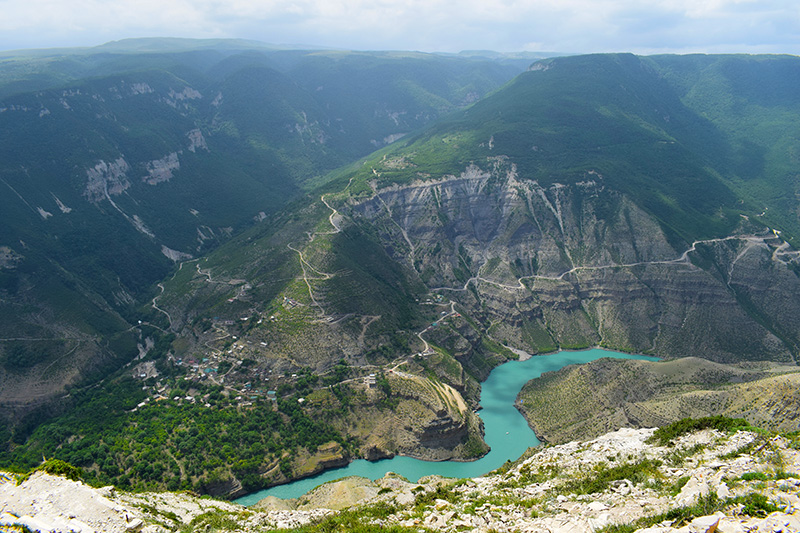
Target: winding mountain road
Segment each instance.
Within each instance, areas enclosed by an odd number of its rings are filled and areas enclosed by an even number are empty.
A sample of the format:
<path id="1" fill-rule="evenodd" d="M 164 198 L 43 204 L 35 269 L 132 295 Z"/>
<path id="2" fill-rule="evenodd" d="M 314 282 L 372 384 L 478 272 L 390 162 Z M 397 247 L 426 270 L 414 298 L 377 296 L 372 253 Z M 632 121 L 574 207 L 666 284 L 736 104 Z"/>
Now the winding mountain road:
<path id="1" fill-rule="evenodd" d="M 327 280 L 333 278 L 334 274 L 324 272 L 311 265 L 304 257 L 302 251 L 296 248 L 291 243 L 286 246 L 298 254 L 299 259 L 302 271 L 302 277 L 308 289 L 309 296 L 314 306 L 318 308 L 324 318 L 328 316 L 324 308 L 315 297 L 313 289 L 309 280 Z M 326 194 L 322 194 L 320 200 L 331 212 L 328 218 L 329 222 L 333 228 L 333 231 L 308 232 L 309 243 L 314 241 L 315 237 L 319 235 L 335 235 L 342 231 L 341 223 L 343 216 L 332 206 L 328 202 L 325 198 Z M 346 192 L 352 183 L 353 179 L 351 177 L 347 184 L 340 194 Z M 309 276 L 309 270 L 321 277 Z"/>
<path id="2" fill-rule="evenodd" d="M 467 290 L 470 284 L 479 281 L 495 286 L 508 291 L 524 290 L 529 289 L 522 280 L 533 280 L 560 281 L 570 274 L 580 271 L 591 271 L 652 265 L 691 264 L 688 258 L 690 253 L 696 251 L 697 245 L 734 240 L 744 240 L 748 242 L 747 246 L 734 261 L 734 263 L 748 250 L 755 246 L 768 246 L 765 241 L 770 237 L 751 235 L 743 235 L 694 241 L 691 246 L 676 259 L 655 261 L 651 261 L 593 266 L 577 266 L 554 276 L 535 275 L 519 277 L 516 285 L 508 285 L 480 276 L 480 271 L 483 265 L 478 269 L 479 275 L 469 278 L 461 288 L 443 287 L 430 288 L 430 291 L 445 291 L 462 292 Z M 782 252 L 786 255 L 800 253 L 800 252 Z M 776 257 L 777 249 L 772 257 Z"/>

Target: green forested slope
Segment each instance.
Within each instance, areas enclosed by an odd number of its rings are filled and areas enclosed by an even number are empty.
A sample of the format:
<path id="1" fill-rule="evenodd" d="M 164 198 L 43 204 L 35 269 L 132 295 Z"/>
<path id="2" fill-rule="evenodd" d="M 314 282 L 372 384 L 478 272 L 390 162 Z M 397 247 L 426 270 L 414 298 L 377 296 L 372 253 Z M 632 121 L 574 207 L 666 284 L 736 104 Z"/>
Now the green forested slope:
<path id="1" fill-rule="evenodd" d="M 0 381 L 6 384 L 0 403 L 12 411 L 38 402 L 88 375 L 100 375 L 120 361 L 129 359 L 142 339 L 135 327 L 139 320 L 155 319 L 139 308 L 159 291 L 154 284 L 168 275 L 175 262 L 204 254 L 246 227 L 284 207 L 306 188 L 325 181 L 327 172 L 445 114 L 499 86 L 516 73 L 514 68 L 483 60 L 415 54 L 282 51 L 256 42 L 151 39 L 122 41 L 93 49 L 26 51 L 4 54 L 0 60 L 0 249 Z M 39 392 L 28 396 L 24 382 Z M 62 348 L 41 348 L 53 340 Z M 367 79 L 380 80 L 363 88 Z"/>

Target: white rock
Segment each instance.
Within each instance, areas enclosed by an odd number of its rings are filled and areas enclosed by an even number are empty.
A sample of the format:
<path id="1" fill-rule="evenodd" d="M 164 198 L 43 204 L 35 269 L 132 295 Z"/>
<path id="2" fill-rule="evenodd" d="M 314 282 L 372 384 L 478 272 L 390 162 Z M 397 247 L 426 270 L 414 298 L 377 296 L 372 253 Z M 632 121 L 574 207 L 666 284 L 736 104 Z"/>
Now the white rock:
<path id="1" fill-rule="evenodd" d="M 450 502 L 440 499 L 436 499 L 434 503 L 434 508 L 437 510 L 442 510 L 452 506 L 451 505 Z"/>
<path id="2" fill-rule="evenodd" d="M 127 530 L 128 531 L 133 532 L 138 531 L 143 528 L 144 524 L 142 520 L 138 518 L 134 518 L 133 520 L 129 521 L 127 525 L 126 524 Z"/>
<path id="3" fill-rule="evenodd" d="M 749 528 L 742 524 L 741 520 L 731 517 L 726 517 L 720 519 L 718 526 L 718 531 L 725 533 L 747 533 L 749 530 Z"/>
<path id="4" fill-rule="evenodd" d="M 589 525 L 592 531 L 601 529 L 607 526 L 611 523 L 610 514 L 608 513 L 602 513 L 597 517 L 588 519 Z"/>
<path id="5" fill-rule="evenodd" d="M 395 496 L 395 500 L 398 505 L 407 505 L 412 503 L 416 500 L 414 494 L 409 491 L 405 491 L 400 493 Z"/>
<path id="6" fill-rule="evenodd" d="M 53 525 L 41 518 L 24 515 L 17 519 L 15 525 L 22 525 L 33 531 L 41 533 L 52 533 L 54 529 Z"/>
<path id="7" fill-rule="evenodd" d="M 0 516 L 0 526 L 12 525 L 16 523 L 17 517 L 12 514 L 7 512 L 3 512 Z"/>
<path id="8" fill-rule="evenodd" d="M 711 516 L 704 516 L 696 518 L 690 522 L 689 527 L 692 532 L 697 533 L 713 533 L 716 531 L 721 518 L 720 516 L 709 515 Z"/>
<path id="9" fill-rule="evenodd" d="M 707 495 L 709 493 L 710 489 L 707 482 L 702 474 L 694 474 L 684 486 L 679 494 L 676 498 L 676 502 L 680 505 L 688 506 L 692 504 L 701 496 Z"/>
<path id="10" fill-rule="evenodd" d="M 728 487 L 726 483 L 720 483 L 716 488 L 715 492 L 718 497 L 723 500 L 731 497 L 732 494 Z"/>
<path id="11" fill-rule="evenodd" d="M 601 502 L 597 501 L 593 501 L 586 507 L 590 510 L 596 512 L 604 511 L 608 509 L 608 506 Z"/>

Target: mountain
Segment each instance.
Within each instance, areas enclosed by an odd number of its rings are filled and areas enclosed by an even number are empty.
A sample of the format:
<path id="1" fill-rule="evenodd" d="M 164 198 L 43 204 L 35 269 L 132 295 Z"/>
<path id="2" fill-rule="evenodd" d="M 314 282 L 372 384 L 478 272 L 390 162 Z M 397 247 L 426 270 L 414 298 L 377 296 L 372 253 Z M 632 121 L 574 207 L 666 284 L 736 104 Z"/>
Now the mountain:
<path id="1" fill-rule="evenodd" d="M 696 430 L 676 434 L 674 428 L 622 430 L 592 440 L 532 450 L 529 457 L 479 478 L 455 480 L 432 475 L 413 483 L 391 472 L 381 479 L 348 478 L 328 483 L 295 500 L 266 499 L 251 508 L 186 493 L 130 493 L 107 487 L 96 489 L 60 475 L 78 476 L 73 466 L 50 464 L 16 484 L 12 474 L 2 474 L 0 490 L 5 506 L 0 521 L 6 527 L 59 530 L 144 531 L 150 533 L 169 531 L 264 531 L 285 530 L 312 532 L 339 529 L 351 531 L 459 531 L 466 529 L 506 531 L 541 530 L 562 532 L 605 531 L 675 532 L 694 531 L 796 531 L 800 526 L 796 511 L 798 478 L 796 440 L 749 431 Z M 673 435 L 666 443 L 658 439 L 668 431 Z"/>
<path id="2" fill-rule="evenodd" d="M 470 459 L 486 452 L 478 419 L 480 384 L 494 366 L 521 355 L 596 346 L 675 359 L 692 356 L 703 360 L 681 367 L 678 384 L 710 365 L 720 369 L 699 383 L 713 389 L 732 376 L 765 377 L 732 365 L 795 365 L 800 343 L 797 177 L 791 171 L 798 135 L 798 99 L 785 83 L 800 67 L 798 58 L 770 56 L 637 56 L 622 54 L 561 57 L 539 61 L 501 88 L 366 156 L 367 145 L 383 144 L 365 125 L 347 153 L 335 143 L 368 114 L 342 116 L 342 133 L 323 119 L 345 93 L 320 65 L 350 70 L 358 54 L 276 52 L 273 69 L 252 68 L 252 55 L 231 56 L 212 69 L 234 102 L 218 101 L 216 139 L 245 139 L 255 152 L 301 169 L 289 182 L 298 189 L 293 201 L 208 251 L 171 248 L 186 253 L 140 311 L 145 323 L 138 331 L 139 357 L 101 387 L 70 392 L 71 411 L 45 424 L 35 419 L 11 433 L 2 461 L 22 468 L 53 454 L 87 468 L 94 480 L 137 488 L 168 487 L 230 495 L 295 478 L 359 457 L 375 458 L 399 453 L 421 457 Z M 359 83 L 386 92 L 384 59 L 401 76 L 416 54 L 368 57 Z M 423 114 L 383 112 L 365 92 L 359 97 L 386 132 L 407 132 Z M 243 92 L 252 78 L 255 85 L 287 89 L 287 80 L 302 80 L 283 106 L 265 97 L 251 108 Z M 433 86 L 425 75 L 403 86 L 409 99 L 436 109 Z M 259 132 L 255 127 L 300 107 L 306 112 L 285 133 L 275 126 Z M 608 410 L 619 409 L 627 390 L 615 385 L 593 389 L 608 395 Z M 769 99 L 749 89 L 765 79 L 776 82 Z M 361 153 L 364 157 L 323 176 L 319 170 Z M 614 418 L 602 431 L 650 419 Z M 566 421 L 572 407 L 567 401 L 552 418 Z M 759 417 L 771 416 L 769 403 L 752 407 Z M 660 402 L 679 401 L 681 391 L 669 390 Z M 667 422 L 683 413 L 676 407 L 657 422 Z M 132 218 L 134 204 L 116 203 Z M 464 92 L 448 92 L 462 105 Z M 693 416 L 713 408 L 699 404 Z"/>
<path id="3" fill-rule="evenodd" d="M 325 180 L 326 173 L 496 89 L 519 70 L 485 60 L 417 54 L 362 53 L 284 50 L 244 41 L 145 40 L 122 41 L 91 49 L 20 52 L 3 56 L 0 82 L 0 214 L 0 411 L 18 418 L 73 385 L 91 383 L 117 369 L 147 347 L 146 337 L 164 326 L 153 308 L 143 313 L 140 306 L 157 295 L 156 283 L 171 273 L 174 263 L 203 255 L 250 225 L 269 217 Z"/>
<path id="4" fill-rule="evenodd" d="M 792 361 L 799 347 L 797 253 L 791 248 L 797 216 L 787 209 L 769 219 L 785 221 L 780 230 L 767 225 L 758 202 L 735 188 L 739 178 L 724 172 L 737 158 L 734 142 L 713 122 L 686 106 L 652 59 L 623 55 L 560 58 L 539 63 L 501 90 L 405 142 L 395 144 L 347 170 L 301 210 L 248 233 L 174 277 L 161 301 L 173 315 L 196 321 L 257 315 L 274 318 L 256 329 L 267 348 L 254 351 L 281 366 L 292 339 L 280 332 L 287 299 L 297 302 L 304 318 L 290 333 L 307 347 L 296 362 L 322 370 L 342 357 L 355 358 L 389 341 L 417 352 L 426 347 L 413 331 L 432 317 L 430 302 L 447 314 L 452 299 L 464 315 L 454 326 L 428 330 L 429 339 L 476 371 L 486 357 L 481 348 L 489 338 L 533 353 L 597 345 L 670 357 L 696 355 L 725 363 L 744 359 Z M 764 184 L 779 178 L 766 171 L 747 179 Z M 251 288 L 238 292 L 226 283 L 239 279 Z M 739 59 L 759 68 L 770 59 Z"/>

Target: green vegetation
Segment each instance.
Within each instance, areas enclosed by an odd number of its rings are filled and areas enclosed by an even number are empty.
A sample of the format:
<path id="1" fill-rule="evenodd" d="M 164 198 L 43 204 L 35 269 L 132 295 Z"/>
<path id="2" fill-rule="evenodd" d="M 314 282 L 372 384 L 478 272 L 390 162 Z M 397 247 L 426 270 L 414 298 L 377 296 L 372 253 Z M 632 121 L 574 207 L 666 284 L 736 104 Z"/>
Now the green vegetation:
<path id="1" fill-rule="evenodd" d="M 731 432 L 741 429 L 746 429 L 750 427 L 746 420 L 738 418 L 737 419 L 721 416 L 715 416 L 711 417 L 705 417 L 697 419 L 685 418 L 663 427 L 657 429 L 648 442 L 652 443 L 656 443 L 661 446 L 666 446 L 672 444 L 675 439 L 683 435 L 696 431 L 704 429 L 715 429 L 720 431 Z"/>
<path id="2" fill-rule="evenodd" d="M 719 218 L 718 211 L 733 210 L 737 196 L 706 167 L 704 148 L 722 149 L 722 143 L 705 121 L 681 104 L 673 88 L 658 78 L 658 72 L 641 67 L 644 60 L 628 55 L 596 55 L 555 59 L 550 70 L 523 73 L 501 90 L 464 111 L 438 123 L 435 127 L 393 150 L 385 160 L 403 160 L 406 165 L 390 167 L 372 159 L 363 173 L 375 167 L 386 184 L 406 180 L 413 175 L 405 168 L 413 168 L 414 172 L 438 176 L 449 173 L 458 175 L 470 162 L 484 160 L 494 154 L 508 156 L 525 179 L 535 179 L 544 186 L 554 182 L 569 183 L 582 180 L 586 171 L 591 170 L 603 175 L 606 183 L 628 195 L 656 217 L 667 228 L 687 240 L 729 231 L 737 221 L 729 216 Z"/>
<path id="3" fill-rule="evenodd" d="M 679 466 L 689 457 L 693 456 L 705 449 L 705 445 L 700 444 L 696 444 L 690 447 L 674 450 L 665 457 L 667 463 L 673 466 Z"/>
<path id="4" fill-rule="evenodd" d="M 27 470 L 45 455 L 78 464 L 88 480 L 134 488 L 158 487 L 203 489 L 235 476 L 249 489 L 262 485 L 264 470 L 288 477 L 298 474 L 297 461 L 333 441 L 348 455 L 358 444 L 333 426 L 358 400 L 356 390 L 340 382 L 360 376 L 342 357 L 379 366 L 421 350 L 420 331 L 436 353 L 413 359 L 413 371 L 458 386 L 470 403 L 477 398 L 478 384 L 498 362 L 515 357 L 499 341 L 541 351 L 602 344 L 634 351 L 637 345 L 676 354 L 665 328 L 647 326 L 635 341 L 633 314 L 660 325 L 659 310 L 630 304 L 630 315 L 602 309 L 610 331 L 600 331 L 602 297 L 584 298 L 577 271 L 561 279 L 536 277 L 541 270 L 623 257 L 611 228 L 634 226 L 633 205 L 654 218 L 678 252 L 696 239 L 727 236 L 743 223 L 747 231 L 781 227 L 790 243 L 797 233 L 794 160 L 798 147 L 797 58 L 581 56 L 545 62 L 474 105 L 466 104 L 503 84 L 513 73 L 495 64 L 425 55 L 282 51 L 240 56 L 229 51 L 116 55 L 87 53 L 73 64 L 22 60 L 0 74 L 0 179 L 14 194 L 0 195 L 3 260 L 0 277 L 0 371 L 20 380 L 53 379 L 52 397 L 70 389 L 63 411 L 44 408 L 0 431 L 0 463 Z M 381 187 L 492 169 L 484 188 L 494 193 L 511 179 L 542 186 L 542 206 L 559 220 L 551 256 L 539 249 L 524 257 L 498 255 L 477 261 L 490 237 L 466 211 L 490 206 L 456 205 L 435 186 L 427 219 L 411 229 L 384 204 L 358 208 L 387 210 L 388 217 L 359 217 L 352 203 Z M 217 375 L 276 368 L 298 376 L 277 385 L 279 401 L 235 402 L 221 385 L 190 384 L 164 362 L 166 354 L 229 353 L 235 348 L 250 362 L 239 367 L 233 355 L 218 362 Z M 733 281 L 717 255 L 738 252 L 721 246 L 696 246 L 689 259 L 731 291 L 744 317 L 795 352 L 798 341 L 791 307 L 768 309 Z M 151 340 L 166 399 L 155 400 L 155 381 L 105 379 L 130 361 Z M 700 356 L 737 358 L 759 353 L 763 338 L 753 334 L 752 345 L 694 330 L 688 325 L 685 337 L 710 337 Z M 604 467 L 569 489 L 580 493 L 606 485 L 620 475 L 646 476 L 654 465 Z M 730 432 L 747 422 L 718 417 L 677 423 L 654 436 L 664 446 L 685 432 L 707 426 Z M 533 197 L 499 232 L 508 242 L 547 233 L 530 214 Z M 400 396 L 383 373 L 377 379 L 381 410 L 396 409 Z M 657 292 L 639 263 L 624 272 L 644 292 Z M 448 286 L 465 316 L 449 315 L 446 300 L 433 282 Z M 597 222 L 595 229 L 564 221 L 562 214 L 581 212 Z M 535 292 L 542 286 L 559 294 L 558 313 Z M 166 174 L 152 174 L 154 162 L 163 166 L 174 153 L 181 164 Z M 460 239 L 466 222 L 477 237 L 472 249 Z M 169 249 L 200 257 L 176 266 Z M 340 232 L 322 195 L 346 221 Z M 677 452 L 667 460 L 677 462 L 700 450 Z M 467 442 L 467 454 L 481 453 L 475 438 Z M 636 260 L 663 251 L 636 250 Z M 593 249 L 588 243 L 609 241 L 608 249 Z M 595 404 L 575 400 L 565 410 Z M 367 155 L 407 132 L 403 140 Z M 592 181 L 603 194 L 583 190 Z"/>
<path id="5" fill-rule="evenodd" d="M 564 483 L 561 487 L 562 492 L 580 494 L 591 494 L 606 491 L 613 481 L 626 479 L 635 484 L 643 483 L 660 476 L 658 468 L 662 463 L 656 460 L 645 459 L 634 463 L 630 463 L 609 467 L 604 464 L 600 464 L 592 471 L 583 476 L 579 476 Z"/>
<path id="6" fill-rule="evenodd" d="M 19 471 L 36 465 L 43 455 L 52 458 L 41 468 L 62 469 L 65 474 L 74 475 L 64 461 L 77 465 L 83 470 L 83 479 L 90 483 L 110 484 L 129 489 L 189 489 L 204 493 L 215 483 L 236 475 L 248 490 L 261 489 L 268 481 L 259 474 L 272 463 L 280 462 L 287 475 L 292 476 L 293 457 L 303 449 L 315 452 L 319 446 L 334 441 L 348 450 L 352 444 L 326 423 L 316 421 L 297 403 L 297 396 L 279 400 L 277 412 L 269 400 L 256 401 L 250 408 L 242 409 L 220 394 L 220 388 L 208 387 L 200 390 L 214 406 L 209 408 L 197 403 L 164 399 L 133 410 L 141 396 L 136 382 L 129 379 L 118 381 L 115 386 L 85 393 L 70 414 L 38 427 L 22 446 L 14 447 L 0 456 L 0 461 Z M 172 393 L 182 395 L 186 392 L 176 388 Z"/>
<path id="7" fill-rule="evenodd" d="M 61 476 L 74 481 L 78 481 L 82 479 L 84 474 L 83 470 L 59 459 L 47 459 L 39 466 L 31 470 L 26 474 L 18 476 L 17 480 L 17 484 L 20 484 L 26 480 L 33 472 L 40 471 L 53 475 Z"/>
<path id="8" fill-rule="evenodd" d="M 296 533 L 331 533 L 337 531 L 344 531 L 358 533 L 377 533 L 381 532 L 396 533 L 414 533 L 431 531 L 425 528 L 415 527 L 405 527 L 394 524 L 390 525 L 380 523 L 381 519 L 393 513 L 395 509 L 382 503 L 371 506 L 362 507 L 355 510 L 345 510 L 312 524 L 290 530 Z M 279 531 L 290 531 L 288 530 L 275 530 Z"/>
<path id="9" fill-rule="evenodd" d="M 671 523 L 672 527 L 682 527 L 696 517 L 710 515 L 716 512 L 735 506 L 741 506 L 741 514 L 756 517 L 763 517 L 772 512 L 779 511 L 778 507 L 768 501 L 765 495 L 758 493 L 750 493 L 746 495 L 722 500 L 713 492 L 699 498 L 697 502 L 691 506 L 675 508 L 661 514 L 641 518 L 629 524 L 611 525 L 599 530 L 604 533 L 631 533 L 639 529 L 650 527 L 663 522 Z"/>
<path id="10" fill-rule="evenodd" d="M 14 372 L 23 380 L 31 369 L 48 369 L 52 375 L 86 377 L 85 382 L 97 382 L 131 360 L 141 339 L 130 332 L 139 320 L 169 330 L 167 315 L 150 308 L 151 299 L 162 292 L 154 285 L 170 276 L 178 260 L 205 255 L 257 221 L 275 222 L 279 212 L 307 202 L 302 193 L 337 178 L 327 172 L 348 163 L 466 103 L 467 96 L 482 95 L 502 85 L 520 68 L 480 59 L 415 54 L 285 51 L 219 40 L 158 49 L 158 42 L 144 49 L 124 45 L 76 51 L 4 54 L 0 81 L 0 155 L 2 254 L 14 258 L 10 264 L 0 263 L 0 371 Z M 203 300 L 186 282 L 195 265 L 190 263 L 176 274 L 176 285 Z M 256 296 L 267 302 L 281 289 L 276 281 Z M 207 318 L 219 315 L 219 302 L 202 301 Z M 54 380 L 51 395 L 61 395 L 64 384 Z M 288 250 L 270 251 L 279 263 Z M 233 262 L 245 255 L 239 249 L 229 257 Z M 285 279 L 285 271 L 264 271 Z M 409 310 L 399 310 L 403 321 Z"/>

